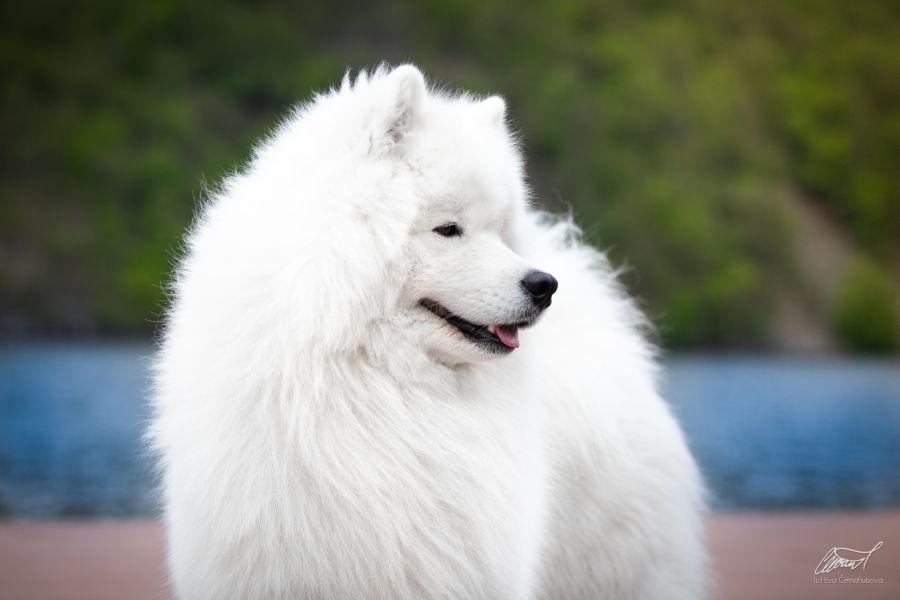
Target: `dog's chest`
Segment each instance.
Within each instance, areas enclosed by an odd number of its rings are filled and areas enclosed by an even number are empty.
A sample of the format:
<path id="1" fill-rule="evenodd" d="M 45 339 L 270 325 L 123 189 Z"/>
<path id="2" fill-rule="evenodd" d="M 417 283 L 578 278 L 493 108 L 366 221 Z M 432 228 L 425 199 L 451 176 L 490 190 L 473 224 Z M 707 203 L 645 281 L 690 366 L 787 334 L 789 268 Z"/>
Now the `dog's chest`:
<path id="1" fill-rule="evenodd" d="M 333 559 L 345 565 L 348 551 L 369 563 L 372 557 L 393 557 L 392 569 L 403 569 L 410 585 L 424 589 L 454 588 L 456 597 L 479 597 L 487 591 L 499 598 L 505 590 L 526 584 L 520 569 L 535 562 L 543 512 L 543 467 L 539 436 L 522 414 L 510 414 L 492 403 L 450 401 L 432 397 L 425 402 L 400 403 L 387 407 L 369 407 L 336 416 L 319 438 L 314 460 L 304 460 L 297 507 L 305 515 L 304 529 L 318 528 L 318 536 Z M 367 577 L 384 577 L 370 572 Z"/>

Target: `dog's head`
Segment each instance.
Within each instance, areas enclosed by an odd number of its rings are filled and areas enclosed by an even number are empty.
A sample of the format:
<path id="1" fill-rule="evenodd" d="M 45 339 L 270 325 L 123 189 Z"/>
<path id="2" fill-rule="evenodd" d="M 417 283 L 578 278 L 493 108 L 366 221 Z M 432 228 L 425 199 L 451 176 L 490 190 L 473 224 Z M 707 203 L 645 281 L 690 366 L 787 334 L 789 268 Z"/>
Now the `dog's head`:
<path id="1" fill-rule="evenodd" d="M 427 93 L 421 73 L 413 67 L 403 66 L 386 76 L 394 91 L 391 149 L 411 174 L 412 187 L 417 197 L 417 208 L 407 249 L 409 270 L 400 300 L 426 348 L 448 362 L 468 362 L 509 353 L 519 346 L 518 330 L 532 325 L 549 305 L 558 285 L 556 279 L 516 253 L 528 241 L 520 233 L 526 209 L 526 191 L 520 154 L 505 124 L 505 102 L 497 96 L 481 100 Z"/>

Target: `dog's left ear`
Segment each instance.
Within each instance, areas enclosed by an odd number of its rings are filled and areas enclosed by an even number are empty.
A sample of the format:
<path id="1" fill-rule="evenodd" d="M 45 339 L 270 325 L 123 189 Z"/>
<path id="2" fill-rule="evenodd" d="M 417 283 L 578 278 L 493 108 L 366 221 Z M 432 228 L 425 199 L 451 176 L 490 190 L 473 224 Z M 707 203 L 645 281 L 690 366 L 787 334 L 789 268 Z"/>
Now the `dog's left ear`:
<path id="1" fill-rule="evenodd" d="M 414 129 L 421 114 L 426 95 L 426 86 L 423 74 L 414 65 L 403 65 L 397 67 L 384 78 L 381 113 L 377 119 L 375 136 L 381 136 L 383 140 L 373 140 L 373 147 L 395 147 L 402 143 L 403 139 Z M 387 143 L 382 145 L 379 141 Z"/>

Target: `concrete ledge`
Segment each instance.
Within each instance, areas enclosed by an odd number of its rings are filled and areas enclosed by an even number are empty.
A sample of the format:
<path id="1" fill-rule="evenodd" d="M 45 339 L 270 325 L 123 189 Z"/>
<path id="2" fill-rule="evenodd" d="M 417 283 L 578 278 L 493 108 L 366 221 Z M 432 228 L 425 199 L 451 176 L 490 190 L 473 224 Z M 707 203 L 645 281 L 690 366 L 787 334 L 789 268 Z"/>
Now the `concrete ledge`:
<path id="1" fill-rule="evenodd" d="M 900 511 L 869 513 L 802 513 L 716 514 L 710 521 L 711 552 L 717 581 L 714 597 L 725 600 L 890 599 L 900 598 Z M 166 587 L 164 560 L 164 537 L 159 525 L 150 521 L 110 521 L 64 522 L 0 522 L 0 597 L 18 600 L 162 600 L 170 597 Z M 871 556 L 865 571 L 842 568 L 827 576 L 883 578 L 884 584 L 840 583 L 814 583 L 814 569 L 829 549 L 837 545 L 862 550 L 870 550 L 880 540 L 885 544 Z"/>

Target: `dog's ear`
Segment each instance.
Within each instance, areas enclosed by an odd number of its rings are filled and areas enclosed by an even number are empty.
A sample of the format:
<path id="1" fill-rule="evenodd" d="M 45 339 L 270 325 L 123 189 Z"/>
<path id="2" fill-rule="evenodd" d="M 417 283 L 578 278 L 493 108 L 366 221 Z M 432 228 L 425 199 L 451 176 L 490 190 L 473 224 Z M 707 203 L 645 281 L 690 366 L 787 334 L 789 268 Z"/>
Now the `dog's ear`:
<path id="1" fill-rule="evenodd" d="M 491 125 L 501 125 L 505 123 L 506 109 L 506 103 L 502 97 L 498 96 L 491 96 L 481 102 L 478 107 L 481 112 Z"/>
<path id="2" fill-rule="evenodd" d="M 383 88 L 379 110 L 380 114 L 376 118 L 374 137 L 373 141 L 373 150 L 397 147 L 410 132 L 414 129 L 421 114 L 426 95 L 426 86 L 423 74 L 414 65 L 403 65 L 397 67 L 382 80 Z"/>

